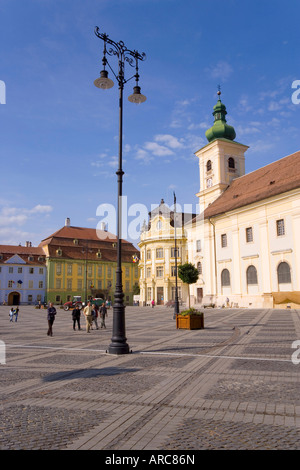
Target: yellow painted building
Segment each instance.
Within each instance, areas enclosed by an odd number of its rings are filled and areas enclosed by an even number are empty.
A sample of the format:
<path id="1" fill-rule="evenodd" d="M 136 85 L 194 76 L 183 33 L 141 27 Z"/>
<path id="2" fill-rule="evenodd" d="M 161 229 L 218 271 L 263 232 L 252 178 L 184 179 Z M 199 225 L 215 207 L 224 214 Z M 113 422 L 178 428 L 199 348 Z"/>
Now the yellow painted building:
<path id="1" fill-rule="evenodd" d="M 177 266 L 186 262 L 188 258 L 187 247 L 187 239 L 184 225 L 186 221 L 191 220 L 192 216 L 191 214 L 174 213 L 161 199 L 160 205 L 151 212 L 148 226 L 144 226 L 141 232 L 141 237 L 139 245 L 140 251 L 140 260 L 139 264 L 140 272 L 140 301 L 142 305 L 150 305 L 153 299 L 157 305 L 166 305 L 171 304 L 175 299 L 176 275 L 176 258 L 177 260 Z M 187 296 L 188 292 L 188 287 L 177 278 L 178 293 L 179 301 Z M 175 249 L 175 235 L 176 237 L 176 252 Z M 176 220 L 176 228 L 174 225 Z"/>
<path id="2" fill-rule="evenodd" d="M 51 301 L 57 304 L 62 304 L 76 296 L 81 296 L 83 301 L 93 297 L 99 297 L 113 301 L 116 281 L 117 249 L 117 241 L 116 236 L 104 230 L 100 230 L 70 226 L 70 222 L 67 218 L 65 226 L 42 241 L 40 245 L 46 254 L 47 274 L 47 286 L 46 293 L 47 301 Z M 138 284 L 138 266 L 133 257 L 139 254 L 138 250 L 129 242 L 122 240 L 122 281 L 125 306 L 133 303 L 134 286 Z"/>

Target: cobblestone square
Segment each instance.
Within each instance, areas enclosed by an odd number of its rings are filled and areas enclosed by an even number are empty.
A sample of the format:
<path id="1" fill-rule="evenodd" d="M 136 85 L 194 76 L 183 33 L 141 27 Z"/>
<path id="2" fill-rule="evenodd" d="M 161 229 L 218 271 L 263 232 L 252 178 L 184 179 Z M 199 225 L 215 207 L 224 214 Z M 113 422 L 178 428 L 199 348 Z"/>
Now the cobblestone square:
<path id="1" fill-rule="evenodd" d="M 21 305 L 18 322 L 9 322 L 8 307 L 0 306 L 0 339 L 5 347 L 5 363 L 0 364 L 0 450 L 144 450 L 264 450 L 300 450 L 300 400 L 299 396 L 300 364 L 293 363 L 292 354 L 296 352 L 291 343 L 300 338 L 300 310 L 222 309 L 205 309 L 205 330 L 177 330 L 173 316 L 173 310 L 167 307 L 126 307 L 126 334 L 131 353 L 117 356 L 107 353 L 112 333 L 112 310 L 110 310 L 106 330 L 73 331 L 71 313 L 58 308 L 53 330 L 55 336 L 47 337 L 46 310 Z"/>

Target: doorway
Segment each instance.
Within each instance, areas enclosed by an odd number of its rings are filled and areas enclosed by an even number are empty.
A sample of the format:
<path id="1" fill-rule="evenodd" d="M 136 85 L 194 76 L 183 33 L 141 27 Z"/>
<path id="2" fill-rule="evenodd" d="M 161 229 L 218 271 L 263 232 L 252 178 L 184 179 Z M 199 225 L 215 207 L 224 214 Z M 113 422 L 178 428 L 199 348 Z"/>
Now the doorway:
<path id="1" fill-rule="evenodd" d="M 163 305 L 164 303 L 164 299 L 163 292 L 164 288 L 162 287 L 157 287 L 157 304 L 159 305 Z"/>
<path id="2" fill-rule="evenodd" d="M 203 288 L 197 288 L 197 303 L 202 303 L 203 295 Z"/>
<path id="3" fill-rule="evenodd" d="M 8 296 L 8 305 L 19 305 L 20 303 L 20 293 L 16 292 L 10 292 Z"/>

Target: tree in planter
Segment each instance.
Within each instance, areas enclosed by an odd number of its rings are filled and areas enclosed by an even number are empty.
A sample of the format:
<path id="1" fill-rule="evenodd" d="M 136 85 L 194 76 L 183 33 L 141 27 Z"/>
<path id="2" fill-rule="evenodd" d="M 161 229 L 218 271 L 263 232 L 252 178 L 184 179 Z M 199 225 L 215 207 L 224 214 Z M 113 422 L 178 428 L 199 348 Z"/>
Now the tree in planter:
<path id="1" fill-rule="evenodd" d="M 195 283 L 198 279 L 199 275 L 198 269 L 191 263 L 186 263 L 184 264 L 179 266 L 178 271 L 178 275 L 181 280 L 185 283 L 188 284 L 188 295 L 189 303 L 188 307 L 190 308 L 190 284 L 191 284 Z"/>

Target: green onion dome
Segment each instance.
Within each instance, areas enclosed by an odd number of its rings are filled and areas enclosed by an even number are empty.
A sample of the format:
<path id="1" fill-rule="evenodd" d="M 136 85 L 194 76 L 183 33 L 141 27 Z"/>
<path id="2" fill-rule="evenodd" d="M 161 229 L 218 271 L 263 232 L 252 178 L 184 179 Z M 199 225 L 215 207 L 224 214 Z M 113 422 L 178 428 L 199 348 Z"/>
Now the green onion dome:
<path id="1" fill-rule="evenodd" d="M 218 91 L 219 98 L 217 103 L 213 109 L 213 115 L 215 120 L 212 127 L 206 131 L 205 135 L 209 143 L 213 141 L 213 140 L 222 138 L 234 141 L 236 134 L 234 128 L 226 123 L 225 117 L 227 113 L 225 105 L 221 102 L 220 97 L 221 92 Z"/>

